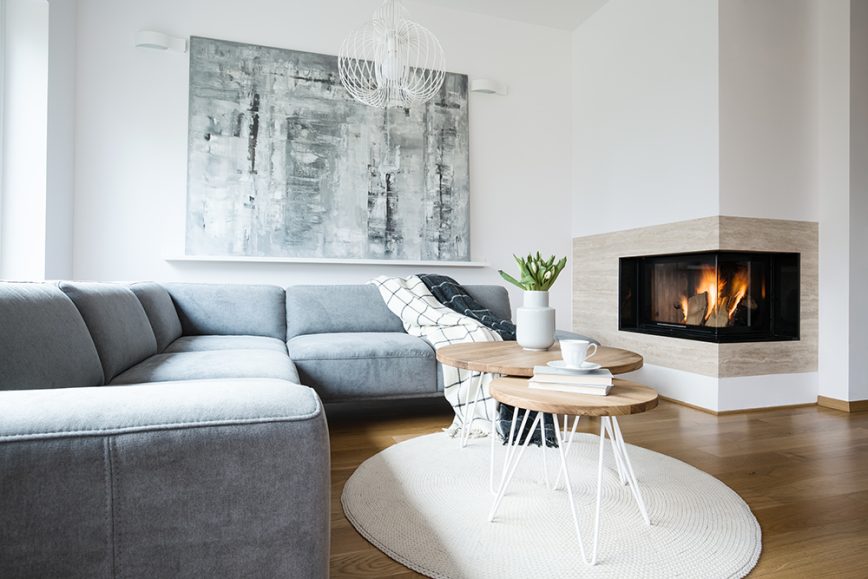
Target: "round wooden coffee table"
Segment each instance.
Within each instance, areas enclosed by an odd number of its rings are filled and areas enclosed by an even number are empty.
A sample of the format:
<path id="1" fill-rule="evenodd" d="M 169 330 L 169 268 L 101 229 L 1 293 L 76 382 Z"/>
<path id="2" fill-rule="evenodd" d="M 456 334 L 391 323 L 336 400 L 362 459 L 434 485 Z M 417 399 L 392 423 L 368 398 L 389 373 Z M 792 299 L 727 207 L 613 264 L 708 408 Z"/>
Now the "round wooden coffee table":
<path id="1" fill-rule="evenodd" d="M 592 565 L 596 564 L 599 536 L 603 465 L 606 436 L 611 440 L 617 473 L 622 485 L 628 485 L 646 525 L 651 524 L 626 448 L 617 417 L 644 412 L 658 406 L 658 395 L 655 389 L 617 378 L 609 395 L 599 396 L 576 394 L 529 388 L 527 378 L 499 378 L 490 383 L 490 393 L 495 400 L 515 407 L 501 478 L 489 516 L 489 521 L 493 521 L 500 504 L 537 425 L 542 425 L 543 414 L 552 414 L 561 466 L 553 488 L 557 488 L 563 475 L 583 562 Z M 566 462 L 581 416 L 600 416 L 600 425 L 595 517 L 591 556 L 587 558 L 578 521 L 578 515 Z M 518 441 L 514 440 L 518 409 L 526 410 L 518 432 Z M 535 416 L 522 444 L 521 438 L 529 415 L 532 410 Z M 568 429 L 569 417 L 574 417 L 572 428 Z M 563 416 L 563 435 L 561 431 L 559 416 Z M 546 471 L 546 486 L 548 486 L 548 475 Z"/>
<path id="2" fill-rule="evenodd" d="M 483 385 L 487 375 L 494 374 L 527 377 L 533 376 L 535 366 L 545 365 L 549 362 L 562 359 L 560 347 L 557 342 L 547 351 L 526 351 L 514 341 L 452 344 L 439 349 L 435 352 L 437 361 L 450 366 L 479 373 L 473 395 L 468 397 L 461 416 L 462 427 L 460 444 L 463 448 L 469 441 L 471 418 L 475 416 L 476 403 L 485 399 Z M 643 366 L 644 361 L 642 355 L 623 349 L 600 346 L 593 356 L 589 357 L 587 361 L 597 363 L 617 375 L 637 370 Z"/>
<path id="3" fill-rule="evenodd" d="M 467 343 L 450 345 L 437 350 L 436 355 L 438 361 L 449 366 L 467 370 L 511 376 L 532 377 L 534 366 L 545 365 L 549 362 L 562 359 L 560 348 L 558 342 L 547 351 L 530 351 L 522 349 L 514 340 L 501 342 Z M 635 352 L 612 347 L 600 346 L 594 355 L 588 358 L 589 362 L 597 363 L 610 370 L 614 374 L 621 374 L 640 369 L 643 365 L 643 357 Z"/>

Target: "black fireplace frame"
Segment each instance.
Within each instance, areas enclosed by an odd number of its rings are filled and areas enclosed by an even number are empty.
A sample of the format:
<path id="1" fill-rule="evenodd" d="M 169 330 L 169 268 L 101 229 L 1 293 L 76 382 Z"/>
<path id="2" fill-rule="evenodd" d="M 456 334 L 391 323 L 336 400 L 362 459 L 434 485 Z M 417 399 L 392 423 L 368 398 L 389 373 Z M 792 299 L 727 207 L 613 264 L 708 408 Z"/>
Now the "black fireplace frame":
<path id="1" fill-rule="evenodd" d="M 784 253 L 713 250 L 667 254 L 626 257 L 619 258 L 618 304 L 618 329 L 623 331 L 718 343 L 731 343 L 785 341 L 800 341 L 801 267 L 799 253 Z M 640 294 L 639 290 L 646 286 L 646 280 L 642 278 L 645 263 L 676 258 L 699 259 L 713 257 L 716 268 L 721 259 L 736 260 L 761 260 L 767 265 L 768 319 L 762 330 L 738 327 L 717 328 L 651 321 L 644 319 L 642 309 L 647 308 L 648 298 Z M 780 300 L 792 297 L 792 291 L 796 291 L 796 304 L 788 306 Z M 795 288 L 791 287 L 795 278 Z"/>

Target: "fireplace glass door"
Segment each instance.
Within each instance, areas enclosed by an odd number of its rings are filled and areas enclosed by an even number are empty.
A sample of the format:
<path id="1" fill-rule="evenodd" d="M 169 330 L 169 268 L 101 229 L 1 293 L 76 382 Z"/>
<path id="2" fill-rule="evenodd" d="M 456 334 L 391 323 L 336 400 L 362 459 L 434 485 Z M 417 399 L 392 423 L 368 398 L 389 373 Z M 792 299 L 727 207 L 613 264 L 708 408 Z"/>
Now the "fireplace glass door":
<path id="1" fill-rule="evenodd" d="M 798 339 L 799 287 L 798 254 L 710 252 L 672 255 L 625 258 L 621 260 L 621 288 L 620 329 L 713 341 L 737 341 Z"/>

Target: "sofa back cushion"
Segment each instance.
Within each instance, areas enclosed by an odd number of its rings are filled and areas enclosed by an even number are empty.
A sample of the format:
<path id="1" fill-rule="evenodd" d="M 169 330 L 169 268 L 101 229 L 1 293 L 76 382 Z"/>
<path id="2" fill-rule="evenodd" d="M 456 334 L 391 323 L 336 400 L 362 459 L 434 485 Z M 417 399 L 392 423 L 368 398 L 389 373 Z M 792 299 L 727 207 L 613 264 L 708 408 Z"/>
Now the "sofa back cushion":
<path id="1" fill-rule="evenodd" d="M 487 308 L 496 316 L 505 320 L 511 320 L 511 309 L 508 291 L 505 287 L 497 285 L 465 285 L 464 287 L 470 296 Z"/>
<path id="2" fill-rule="evenodd" d="M 180 319 L 183 335 L 249 335 L 270 337 L 286 341 L 285 291 L 281 287 L 266 285 L 179 283 L 162 284 L 171 296 Z"/>
<path id="3" fill-rule="evenodd" d="M 134 293 L 125 285 L 105 283 L 79 282 L 61 282 L 60 287 L 75 304 L 89 329 L 101 361 L 106 382 L 141 361 L 157 353 L 156 339 L 149 320 L 141 303 Z"/>
<path id="4" fill-rule="evenodd" d="M 54 285 L 34 283 L 0 283 L 0 390 L 11 390 L 95 386 L 104 384 L 103 371 L 94 343 L 80 314 L 68 297 Z"/>
<path id="5" fill-rule="evenodd" d="M 324 333 L 368 332 L 404 332 L 401 320 L 389 310 L 376 287 L 369 284 L 350 285 L 310 285 L 290 286 L 286 290 L 287 340 L 300 335 Z M 485 285 L 470 285 L 465 287 L 469 294 L 499 317 L 510 320 L 511 316 L 508 292 L 503 286 Z"/>
<path id="6" fill-rule="evenodd" d="M 181 323 L 172 300 L 167 290 L 155 282 L 140 282 L 129 285 L 131 290 L 139 300 L 142 305 L 149 320 L 156 339 L 158 352 L 162 352 L 173 342 L 182 335 Z"/>
<path id="7" fill-rule="evenodd" d="M 294 286 L 286 288 L 287 339 L 302 335 L 324 333 L 368 332 L 403 332 L 402 321 L 388 309 L 375 286 L 366 284 L 354 285 L 308 285 Z"/>

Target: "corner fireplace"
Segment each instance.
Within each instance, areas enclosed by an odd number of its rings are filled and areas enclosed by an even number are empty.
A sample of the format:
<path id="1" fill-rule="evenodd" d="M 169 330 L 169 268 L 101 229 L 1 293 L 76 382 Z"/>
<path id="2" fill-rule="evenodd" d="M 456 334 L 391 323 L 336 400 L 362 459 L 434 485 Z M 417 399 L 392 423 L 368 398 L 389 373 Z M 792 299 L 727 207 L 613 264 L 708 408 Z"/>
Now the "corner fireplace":
<path id="1" fill-rule="evenodd" d="M 619 330 L 722 343 L 729 342 L 799 340 L 800 280 L 800 256 L 796 253 L 775 253 L 715 251 L 707 252 L 620 258 L 619 301 Z"/>

